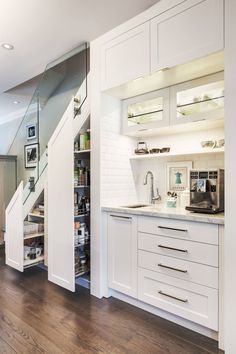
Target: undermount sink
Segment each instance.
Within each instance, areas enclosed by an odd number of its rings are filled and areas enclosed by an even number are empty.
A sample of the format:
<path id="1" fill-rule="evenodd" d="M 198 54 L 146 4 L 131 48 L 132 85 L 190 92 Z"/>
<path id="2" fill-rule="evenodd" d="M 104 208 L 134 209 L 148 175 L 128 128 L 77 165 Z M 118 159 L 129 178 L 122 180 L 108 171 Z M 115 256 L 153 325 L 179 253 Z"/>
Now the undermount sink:
<path id="1" fill-rule="evenodd" d="M 147 210 L 150 209 L 153 211 L 159 211 L 163 209 L 163 205 L 157 204 L 135 204 L 131 205 L 121 206 L 123 208 L 138 209 L 147 208 Z"/>
<path id="2" fill-rule="evenodd" d="M 123 206 L 121 207 L 128 208 L 133 208 L 131 209 L 139 208 L 148 207 L 151 205 L 141 204 L 132 204 L 134 205 Z"/>

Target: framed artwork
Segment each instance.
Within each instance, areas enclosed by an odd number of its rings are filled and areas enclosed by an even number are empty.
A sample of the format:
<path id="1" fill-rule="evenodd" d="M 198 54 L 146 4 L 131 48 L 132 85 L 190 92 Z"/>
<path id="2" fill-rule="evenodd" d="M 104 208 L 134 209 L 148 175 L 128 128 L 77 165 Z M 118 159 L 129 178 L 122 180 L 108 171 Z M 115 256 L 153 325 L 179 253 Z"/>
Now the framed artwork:
<path id="1" fill-rule="evenodd" d="M 192 167 L 192 161 L 185 161 L 183 162 L 173 162 L 167 163 L 167 191 L 181 192 L 186 189 L 189 189 L 189 174 L 190 170 Z"/>
<path id="2" fill-rule="evenodd" d="M 37 124 L 35 123 L 31 124 L 28 124 L 26 127 L 26 134 L 27 140 L 29 140 L 36 139 L 37 137 Z"/>
<path id="3" fill-rule="evenodd" d="M 26 145 L 24 147 L 24 154 L 25 164 L 25 168 L 35 168 L 37 165 L 39 153 L 39 145 L 37 142 L 36 144 L 32 144 Z"/>

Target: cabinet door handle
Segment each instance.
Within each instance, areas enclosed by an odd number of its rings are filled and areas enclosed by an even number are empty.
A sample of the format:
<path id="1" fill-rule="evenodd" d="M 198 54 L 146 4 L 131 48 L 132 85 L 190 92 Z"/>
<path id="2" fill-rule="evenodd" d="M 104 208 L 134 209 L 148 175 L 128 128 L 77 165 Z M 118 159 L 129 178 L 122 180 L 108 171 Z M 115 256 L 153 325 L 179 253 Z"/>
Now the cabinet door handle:
<path id="1" fill-rule="evenodd" d="M 121 219 L 130 220 L 133 218 L 131 217 L 126 216 L 114 215 L 110 214 L 110 216 L 116 218 Z"/>
<path id="2" fill-rule="evenodd" d="M 185 253 L 188 253 L 188 250 L 186 249 L 173 248 L 173 247 L 166 246 L 159 244 L 158 243 L 158 247 L 161 248 L 170 250 L 177 251 Z"/>
<path id="3" fill-rule="evenodd" d="M 177 297 L 166 293 L 160 290 L 161 291 L 158 291 L 159 294 L 173 299 L 177 300 L 181 302 L 187 303 L 188 301 L 188 299 L 184 299 L 180 298 Z"/>
<path id="4" fill-rule="evenodd" d="M 188 230 L 186 229 L 181 229 L 169 227 L 162 226 L 158 226 L 159 229 L 163 229 L 175 231 L 184 232 L 188 232 Z"/>
<path id="5" fill-rule="evenodd" d="M 169 266 L 163 265 L 165 264 L 158 263 L 157 265 L 160 267 L 176 271 L 183 273 L 187 273 L 189 271 L 182 269 L 180 269 Z"/>

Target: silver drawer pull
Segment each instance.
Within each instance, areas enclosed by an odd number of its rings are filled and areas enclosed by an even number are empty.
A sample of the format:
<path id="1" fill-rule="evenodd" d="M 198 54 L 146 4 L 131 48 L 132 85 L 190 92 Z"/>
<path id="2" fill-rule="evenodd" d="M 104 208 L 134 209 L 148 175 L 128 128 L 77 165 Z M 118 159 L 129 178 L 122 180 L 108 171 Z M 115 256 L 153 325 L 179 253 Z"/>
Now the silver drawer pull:
<path id="1" fill-rule="evenodd" d="M 165 246 L 164 246 L 160 244 L 158 244 L 158 247 L 161 248 L 170 250 L 177 251 L 185 253 L 188 253 L 188 250 L 186 249 L 181 249 Z"/>
<path id="2" fill-rule="evenodd" d="M 189 232 L 187 231 L 189 230 L 185 229 L 172 228 L 170 227 L 158 226 L 158 228 L 163 229 L 175 231 L 184 232 Z"/>
<path id="3" fill-rule="evenodd" d="M 114 215 L 110 214 L 110 216 L 116 218 L 121 219 L 130 220 L 133 218 L 131 217 L 117 215 Z"/>
<path id="4" fill-rule="evenodd" d="M 189 271 L 185 270 L 176 268 L 169 266 L 164 265 L 160 263 L 156 265 L 159 265 L 157 266 L 164 268 L 176 271 L 183 273 L 187 273 Z"/>
<path id="5" fill-rule="evenodd" d="M 184 299 L 176 297 L 172 295 L 166 293 L 160 290 L 161 291 L 158 291 L 159 294 L 173 299 L 186 303 L 188 302 L 188 299 Z"/>

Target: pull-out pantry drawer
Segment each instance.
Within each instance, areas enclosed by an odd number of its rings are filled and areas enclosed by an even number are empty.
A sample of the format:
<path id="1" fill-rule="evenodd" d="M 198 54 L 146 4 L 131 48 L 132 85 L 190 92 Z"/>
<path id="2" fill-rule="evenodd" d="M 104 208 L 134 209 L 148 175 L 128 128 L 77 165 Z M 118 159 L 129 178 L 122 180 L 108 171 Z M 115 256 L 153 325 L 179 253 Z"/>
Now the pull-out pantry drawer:
<path id="1" fill-rule="evenodd" d="M 144 250 L 150 252 L 157 253 L 163 255 L 174 257 L 198 263 L 208 265 L 215 267 L 218 267 L 218 246 L 214 245 L 206 244 L 178 239 L 162 236 L 155 236 L 150 234 L 138 232 L 138 249 Z"/>
<path id="2" fill-rule="evenodd" d="M 138 274 L 138 298 L 143 301 L 164 310 L 197 323 L 201 325 L 217 331 L 218 329 L 218 291 L 214 289 L 182 280 L 158 273 L 143 269 L 139 269 Z"/>
<path id="3" fill-rule="evenodd" d="M 138 252 L 138 265 L 139 267 L 153 271 L 167 275 L 187 281 L 214 288 L 218 290 L 218 268 L 213 267 L 195 263 L 171 257 L 161 255 L 140 250 Z"/>
<path id="4" fill-rule="evenodd" d="M 218 245 L 218 225 L 210 224 L 206 223 L 186 221 L 180 220 L 160 218 L 158 217 L 154 217 L 138 216 L 138 231 L 153 234 L 171 237 L 189 240 L 217 245 Z"/>

